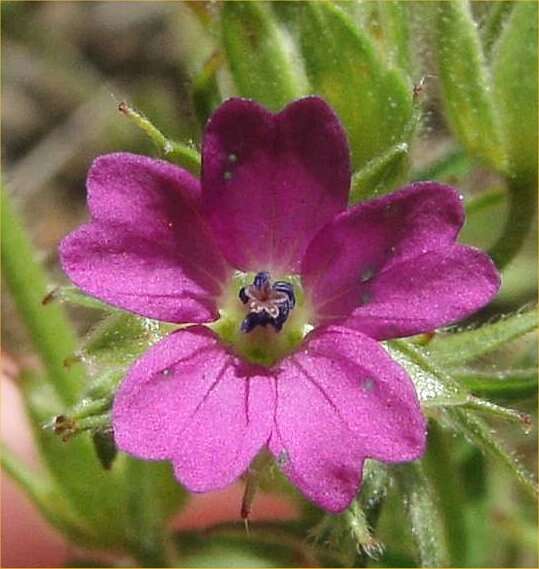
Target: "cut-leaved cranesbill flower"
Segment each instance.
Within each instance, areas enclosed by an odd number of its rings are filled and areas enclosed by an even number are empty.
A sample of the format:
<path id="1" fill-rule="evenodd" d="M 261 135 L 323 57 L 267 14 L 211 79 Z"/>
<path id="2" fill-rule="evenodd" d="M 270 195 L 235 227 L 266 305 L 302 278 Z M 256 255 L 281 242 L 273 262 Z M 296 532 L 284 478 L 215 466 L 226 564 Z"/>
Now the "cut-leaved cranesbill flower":
<path id="1" fill-rule="evenodd" d="M 409 336 L 455 322 L 486 305 L 499 289 L 499 277 L 487 254 L 455 242 L 464 217 L 460 195 L 452 188 L 432 182 L 416 183 L 390 195 L 346 209 L 350 180 L 349 151 L 344 131 L 334 113 L 321 98 L 307 96 L 274 115 L 253 101 L 234 98 L 223 103 L 210 119 L 203 137 L 202 181 L 170 163 L 125 153 L 106 155 L 95 160 L 88 177 L 88 202 L 92 220 L 69 235 L 60 246 L 64 271 L 85 292 L 118 307 L 149 317 L 182 325 L 135 362 L 117 392 L 113 408 L 114 437 L 120 449 L 143 459 L 172 461 L 177 478 L 192 492 L 220 489 L 240 477 L 260 450 L 268 447 L 285 473 L 311 501 L 334 513 L 347 507 L 358 491 L 364 459 L 397 462 L 415 460 L 424 453 L 426 425 L 411 379 L 376 340 Z"/>

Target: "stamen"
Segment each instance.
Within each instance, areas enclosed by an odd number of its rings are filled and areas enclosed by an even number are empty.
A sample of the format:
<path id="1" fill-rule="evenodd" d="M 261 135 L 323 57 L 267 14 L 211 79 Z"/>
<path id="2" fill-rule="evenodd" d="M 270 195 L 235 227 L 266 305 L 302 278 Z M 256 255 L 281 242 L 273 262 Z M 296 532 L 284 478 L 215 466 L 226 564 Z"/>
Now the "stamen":
<path id="1" fill-rule="evenodd" d="M 295 305 L 295 297 L 293 285 L 284 281 L 277 281 L 272 284 L 270 274 L 264 271 L 256 274 L 252 285 L 241 288 L 238 295 L 241 302 L 247 305 L 249 312 L 241 325 L 241 332 L 248 333 L 259 325 L 265 327 L 269 324 L 279 333 Z"/>

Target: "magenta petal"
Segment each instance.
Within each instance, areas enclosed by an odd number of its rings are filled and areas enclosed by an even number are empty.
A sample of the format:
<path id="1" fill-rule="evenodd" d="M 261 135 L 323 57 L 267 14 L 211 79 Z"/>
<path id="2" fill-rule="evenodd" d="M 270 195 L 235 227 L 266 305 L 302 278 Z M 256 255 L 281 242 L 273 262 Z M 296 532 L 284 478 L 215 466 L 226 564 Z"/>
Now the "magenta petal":
<path id="1" fill-rule="evenodd" d="M 291 104 L 276 116 L 254 102 L 242 99 L 230 99 L 219 108 L 209 122 L 204 135 L 202 176 L 203 196 L 203 209 L 227 259 L 237 268 L 256 271 L 269 270 L 275 273 L 297 271 L 306 246 L 317 231 L 346 206 L 350 180 L 349 152 L 344 131 L 333 111 L 321 98 L 307 97 Z"/>
<path id="2" fill-rule="evenodd" d="M 176 476 L 191 491 L 199 492 L 222 488 L 230 483 L 245 471 L 253 457 L 268 441 L 272 426 L 274 407 L 274 393 L 271 378 L 262 369 L 246 364 L 225 350 L 214 333 L 203 327 L 191 327 L 174 333 L 156 345 L 133 365 L 117 393 L 113 408 L 113 424 L 116 443 L 121 450 L 143 459 L 171 459 L 174 465 Z"/>
<path id="3" fill-rule="evenodd" d="M 362 204 L 340 215 L 317 235 L 309 247 L 302 264 L 302 277 L 320 324 L 348 319 L 347 324 L 377 339 L 384 339 L 415 334 L 457 321 L 479 309 L 490 301 L 499 288 L 499 275 L 488 256 L 472 248 L 454 245 L 455 239 L 465 217 L 461 201 L 454 189 L 431 182 L 414 184 L 394 194 Z"/>
<path id="4" fill-rule="evenodd" d="M 282 361 L 276 383 L 276 420 L 269 446 L 286 474 L 311 500 L 329 511 L 338 512 L 346 508 L 355 496 L 360 484 L 362 464 L 365 458 L 394 462 L 414 460 L 423 454 L 425 446 L 425 423 L 412 382 L 403 369 L 392 360 L 381 346 L 371 339 L 353 330 L 336 325 L 311 333 L 301 350 Z"/>
<path id="5" fill-rule="evenodd" d="M 119 153 L 100 157 L 93 164 L 87 180 L 89 206 L 92 218 L 90 223 L 79 228 L 64 239 L 60 251 L 63 268 L 72 281 L 87 293 L 111 304 L 146 316 L 172 322 L 204 322 L 217 318 L 215 299 L 220 293 L 228 275 L 226 264 L 198 212 L 199 182 L 187 172 L 166 162 L 126 153 Z"/>

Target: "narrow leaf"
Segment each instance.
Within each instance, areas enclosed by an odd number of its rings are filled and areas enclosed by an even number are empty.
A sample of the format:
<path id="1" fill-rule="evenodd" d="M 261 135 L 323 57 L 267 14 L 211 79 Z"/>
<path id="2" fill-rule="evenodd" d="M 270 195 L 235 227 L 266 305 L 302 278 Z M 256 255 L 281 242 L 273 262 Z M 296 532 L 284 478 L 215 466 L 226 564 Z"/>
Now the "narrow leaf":
<path id="1" fill-rule="evenodd" d="M 537 313 L 535 307 L 501 319 L 496 322 L 484 325 L 478 328 L 451 333 L 443 333 L 436 335 L 426 348 L 429 355 L 440 365 L 456 365 L 460 366 L 464 363 L 492 351 L 517 338 L 536 329 L 537 325 Z"/>
<path id="2" fill-rule="evenodd" d="M 521 178 L 525 177 L 537 183 L 538 125 L 538 78 L 537 55 L 538 13 L 537 2 L 515 2 L 509 21 L 502 32 L 493 54 L 494 92 L 509 161 L 509 172 Z"/>
<path id="3" fill-rule="evenodd" d="M 409 518 L 411 534 L 416 546 L 421 567 L 449 567 L 449 557 L 445 532 L 442 515 L 435 495 L 433 486 L 425 473 L 421 464 L 416 462 L 402 465 L 395 469 L 395 475 L 404 496 L 404 501 Z"/>
<path id="4" fill-rule="evenodd" d="M 410 74 L 411 68 L 410 36 L 409 17 L 409 7 L 405 3 L 400 0 L 378 0 L 378 7 L 379 17 L 383 35 L 386 54 L 390 62 Z"/>
<path id="5" fill-rule="evenodd" d="M 443 430 L 435 421 L 429 422 L 427 452 L 422 462 L 426 473 L 435 489 L 438 499 L 449 552 L 449 567 L 465 567 L 467 548 L 469 538 L 462 520 L 466 505 L 466 499 L 463 489 L 458 459 L 455 455 L 453 442 L 450 432 Z"/>
<path id="6" fill-rule="evenodd" d="M 504 157 L 499 128 L 496 120 L 489 76 L 485 64 L 478 32 L 468 4 L 465 0 L 448 0 L 437 5 L 438 14 L 436 21 L 436 43 L 442 92 L 448 119 L 457 136 L 470 153 L 485 160 L 496 168 L 503 169 Z"/>
<path id="7" fill-rule="evenodd" d="M 298 2 L 301 13 L 298 24 L 299 39 L 307 73 L 313 92 L 324 97 L 338 113 L 348 133 L 352 154 L 353 169 L 360 169 L 373 159 L 397 144 L 406 141 L 406 128 L 412 116 L 412 89 L 401 70 L 387 67 L 376 51 L 371 40 L 344 11 L 329 2 Z"/>
<path id="8" fill-rule="evenodd" d="M 535 499 L 537 498 L 537 484 L 530 473 L 527 470 L 510 452 L 506 450 L 500 441 L 496 439 L 492 429 L 481 419 L 477 415 L 475 412 L 463 409 L 453 408 L 444 410 L 444 414 L 453 430 L 459 432 L 472 444 L 481 449 L 484 453 L 493 457 L 505 465 L 508 469 L 515 477 L 524 489 Z"/>
<path id="9" fill-rule="evenodd" d="M 452 372 L 453 377 L 464 384 L 470 391 L 474 395 L 496 400 L 518 400 L 536 396 L 538 389 L 538 368 L 531 368 L 522 370 L 512 369 L 499 371 L 467 370 L 456 370 Z"/>
<path id="10" fill-rule="evenodd" d="M 285 36 L 274 17 L 270 6 L 261 2 L 239 1 L 235 2 L 224 2 L 222 10 L 222 32 L 225 51 L 236 86 L 240 95 L 255 99 L 275 111 L 279 110 L 288 102 L 300 96 L 303 92 L 301 81 L 297 74 L 290 49 Z"/>
<path id="11" fill-rule="evenodd" d="M 489 11 L 481 31 L 481 35 L 483 43 L 483 49 L 486 56 L 489 56 L 496 41 L 499 37 L 507 21 L 515 3 L 514 0 L 499 0 L 490 4 Z"/>

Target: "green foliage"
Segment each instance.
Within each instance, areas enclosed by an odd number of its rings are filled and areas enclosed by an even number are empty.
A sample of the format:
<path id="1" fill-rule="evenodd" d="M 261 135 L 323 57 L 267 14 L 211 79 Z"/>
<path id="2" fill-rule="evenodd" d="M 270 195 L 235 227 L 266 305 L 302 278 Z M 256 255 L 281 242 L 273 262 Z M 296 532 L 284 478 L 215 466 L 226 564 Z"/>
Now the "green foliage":
<path id="1" fill-rule="evenodd" d="M 537 329 L 537 308 L 533 308 L 519 312 L 513 315 L 501 318 L 495 322 L 478 327 L 450 333 L 436 335 L 427 348 L 429 354 L 434 361 L 441 365 L 452 366 L 459 365 L 490 352 L 523 335 Z"/>
<path id="2" fill-rule="evenodd" d="M 344 11 L 327 2 L 302 2 L 297 9 L 301 11 L 298 18 L 298 32 L 301 49 L 312 92 L 322 95 L 337 112 L 347 130 L 352 152 L 352 161 L 355 169 L 361 169 L 371 160 L 397 144 L 405 142 L 406 127 L 412 116 L 412 87 L 398 68 L 388 68 L 383 62 L 370 39 L 352 20 Z"/>
<path id="3" fill-rule="evenodd" d="M 508 172 L 522 180 L 530 180 L 536 184 L 538 156 L 538 111 L 537 106 L 538 96 L 537 47 L 538 21 L 537 2 L 516 2 L 509 19 L 494 48 L 492 65 L 493 71 L 494 94 L 499 115 L 507 154 L 509 159 Z"/>
<path id="4" fill-rule="evenodd" d="M 411 463 L 402 465 L 395 469 L 395 476 L 402 491 L 404 504 L 408 514 L 409 528 L 416 546 L 418 556 L 422 567 L 449 567 L 449 557 L 441 512 L 439 505 L 436 500 L 432 484 L 420 463 Z"/>
<path id="5" fill-rule="evenodd" d="M 239 2 L 225 2 L 221 13 L 223 45 L 239 95 L 255 99 L 275 111 L 280 110 L 283 106 L 303 93 L 302 83 L 297 74 L 292 57 L 283 32 L 273 16 L 270 7 L 262 2 L 237 1 Z"/>
<path id="6" fill-rule="evenodd" d="M 490 80 L 484 59 L 476 24 L 473 20 L 468 3 L 464 0 L 449 0 L 438 4 L 437 29 L 435 38 L 441 83 L 448 120 L 462 143 L 472 155 L 480 157 L 499 169 L 503 169 L 505 156 L 500 141 L 500 133 L 496 118 Z"/>
<path id="7" fill-rule="evenodd" d="M 150 138 L 158 155 L 199 175 L 202 160 L 192 143 L 200 137 L 194 118 L 201 128 L 223 98 L 232 95 L 250 96 L 275 111 L 305 93 L 321 95 L 335 108 L 349 136 L 354 169 L 350 198 L 351 204 L 390 192 L 411 179 L 434 179 L 464 189 L 468 223 L 460 239 L 488 248 L 499 237 L 491 252 L 504 273 L 504 290 L 485 317 L 491 321 L 479 326 L 473 317 L 468 327 L 384 343 L 389 353 L 411 376 L 429 423 L 428 451 L 421 461 L 404 465 L 384 465 L 368 459 L 364 467 L 362 490 L 349 510 L 338 516 L 327 515 L 305 501 L 273 464 L 250 470 L 261 490 L 277 492 L 298 504 L 298 520 L 270 522 L 251 520 L 249 534 L 238 524 L 172 534 L 167 521 L 186 504 L 187 494 L 174 478 L 170 463 L 141 462 L 117 452 L 111 434 L 111 408 L 116 390 L 132 362 L 176 327 L 121 312 L 68 285 L 51 289 L 33 248 L 5 193 L 2 197 L 2 265 L 5 282 L 43 366 L 36 374 L 24 369 L 19 383 L 42 459 L 42 468 L 34 473 L 8 449 L 2 450 L 2 467 L 25 491 L 49 522 L 76 544 L 130 556 L 129 563 L 144 566 L 448 566 L 533 565 L 536 546 L 536 481 L 525 465 L 533 459 L 533 445 L 521 436 L 534 426 L 529 414 L 537 400 L 537 353 L 525 348 L 538 323 L 535 309 L 518 309 L 531 298 L 529 284 L 517 298 L 512 282 L 526 283 L 535 265 L 535 254 L 512 263 L 531 231 L 537 190 L 537 3 L 528 2 L 471 3 L 459 0 L 423 4 L 384 0 L 374 2 L 192 2 L 170 10 L 162 21 L 168 33 L 156 59 L 153 46 L 144 51 L 149 63 L 147 76 L 128 83 L 127 96 L 164 128 L 162 133 L 146 116 L 122 102 L 120 112 Z M 96 85 L 116 81 L 85 56 L 93 50 L 70 45 L 73 38 L 55 43 L 56 29 L 45 37 L 34 33 L 32 10 L 12 2 L 1 10 L 10 16 L 6 52 L 15 52 L 31 73 L 40 78 L 39 95 L 60 86 L 53 108 L 77 98 L 85 105 Z M 143 151 L 143 138 L 127 125 L 120 136 L 116 123 L 125 124 L 114 111 L 101 139 L 103 149 Z M 79 341 L 66 316 L 65 305 L 95 310 L 101 320 Z M 63 169 L 54 181 L 69 195 L 84 174 Z M 8 162 L 27 139 L 39 140 L 44 116 L 38 116 L 37 129 L 9 144 Z M 36 70 L 24 54 L 29 45 L 40 60 Z M 79 151 L 78 162 L 87 162 L 85 145 L 72 143 Z M 448 139 L 441 122 L 449 124 L 458 141 Z M 435 92 L 438 78 L 444 107 L 440 110 Z M 527 492 L 515 494 L 509 475 Z M 424 127 L 417 145 L 413 138 L 419 124 Z M 166 81 L 158 75 L 163 59 Z M 140 75 L 140 60 L 130 62 Z M 508 212 L 504 230 L 498 222 Z M 510 401 L 517 409 L 499 406 Z M 513 453 L 518 444 L 522 460 Z M 423 85 L 422 94 L 411 82 Z"/>

